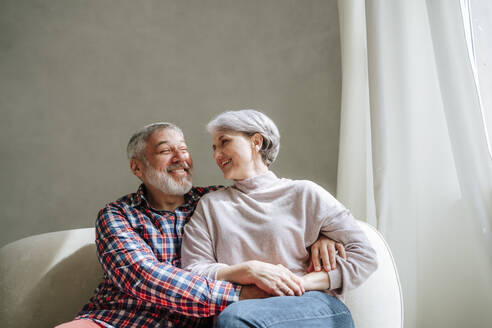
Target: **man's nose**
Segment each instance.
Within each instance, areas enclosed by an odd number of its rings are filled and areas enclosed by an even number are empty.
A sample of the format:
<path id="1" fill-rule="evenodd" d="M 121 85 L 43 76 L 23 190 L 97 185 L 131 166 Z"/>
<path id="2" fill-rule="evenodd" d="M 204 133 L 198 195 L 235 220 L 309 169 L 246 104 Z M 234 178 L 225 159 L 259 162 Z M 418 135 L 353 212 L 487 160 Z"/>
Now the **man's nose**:
<path id="1" fill-rule="evenodd" d="M 188 154 L 189 153 L 178 150 L 175 150 L 174 153 L 173 159 L 175 162 L 182 161 L 186 160 L 188 156 Z"/>

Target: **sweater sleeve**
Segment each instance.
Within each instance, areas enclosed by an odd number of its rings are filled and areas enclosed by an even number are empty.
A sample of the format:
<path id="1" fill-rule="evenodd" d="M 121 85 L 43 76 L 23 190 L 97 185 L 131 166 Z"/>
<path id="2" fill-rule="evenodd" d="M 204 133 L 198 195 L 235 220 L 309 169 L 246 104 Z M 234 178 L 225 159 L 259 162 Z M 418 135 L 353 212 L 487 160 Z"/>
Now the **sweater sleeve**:
<path id="1" fill-rule="evenodd" d="M 182 265 L 184 269 L 211 279 L 216 279 L 217 272 L 222 268 L 229 266 L 226 264 L 218 263 L 215 254 L 215 244 L 207 222 L 207 217 L 204 213 L 204 203 L 203 198 L 198 204 L 189 222 L 185 225 L 182 245 L 181 250 L 181 257 Z"/>
<path id="2" fill-rule="evenodd" d="M 339 256 L 336 256 L 337 265 L 335 270 L 331 270 L 328 274 L 330 279 L 330 290 L 338 294 L 342 294 L 361 285 L 377 268 L 377 255 L 366 236 L 351 213 L 337 200 L 328 192 L 322 188 L 315 185 L 314 206 L 318 211 L 317 215 L 321 226 L 321 233 L 333 240 L 343 244 L 346 251 L 347 259 L 345 260 Z"/>

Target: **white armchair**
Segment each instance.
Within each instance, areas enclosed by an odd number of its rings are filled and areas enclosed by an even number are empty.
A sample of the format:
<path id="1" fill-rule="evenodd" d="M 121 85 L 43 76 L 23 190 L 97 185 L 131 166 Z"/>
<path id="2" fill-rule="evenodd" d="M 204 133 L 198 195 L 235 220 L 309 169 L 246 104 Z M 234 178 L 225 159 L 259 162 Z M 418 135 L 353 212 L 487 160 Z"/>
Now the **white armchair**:
<path id="1" fill-rule="evenodd" d="M 345 294 L 345 303 L 351 311 L 355 324 L 356 328 L 403 328 L 403 302 L 400 282 L 397 269 L 389 247 L 381 234 L 372 226 L 362 221 L 358 221 L 361 228 L 365 233 L 378 255 L 378 269 L 360 287 Z"/>
<path id="2" fill-rule="evenodd" d="M 96 257 L 94 228 L 87 228 L 48 233 L 25 238 L 0 248 L 0 327 L 8 328 L 19 327 L 52 327 L 62 322 L 72 320 L 74 316 L 88 300 L 102 277 L 103 273 Z M 379 268 L 362 286 L 346 295 L 346 303 L 352 312 L 357 328 L 402 328 L 403 317 L 401 293 L 396 267 L 388 247 L 379 233 L 366 223 L 360 222 L 360 224 L 378 253 L 379 261 Z"/>

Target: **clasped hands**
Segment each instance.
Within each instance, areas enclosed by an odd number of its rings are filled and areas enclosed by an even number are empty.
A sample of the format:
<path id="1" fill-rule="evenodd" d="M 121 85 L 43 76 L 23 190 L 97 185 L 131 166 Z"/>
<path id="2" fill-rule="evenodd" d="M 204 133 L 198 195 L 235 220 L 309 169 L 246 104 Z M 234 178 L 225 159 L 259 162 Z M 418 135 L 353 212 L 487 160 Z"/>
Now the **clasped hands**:
<path id="1" fill-rule="evenodd" d="M 326 237 L 322 236 L 310 247 L 311 255 L 310 264 L 306 275 L 299 277 L 280 264 L 276 265 L 259 261 L 249 261 L 242 263 L 240 279 L 234 279 L 239 283 L 245 285 L 241 293 L 240 299 L 259 298 L 274 296 L 300 296 L 307 290 L 320 290 L 329 288 L 329 279 L 326 273 L 332 270 L 336 269 L 336 258 L 337 252 L 340 257 L 346 259 L 345 249 L 341 243 L 338 243 Z M 324 275 L 320 273 L 324 271 Z"/>

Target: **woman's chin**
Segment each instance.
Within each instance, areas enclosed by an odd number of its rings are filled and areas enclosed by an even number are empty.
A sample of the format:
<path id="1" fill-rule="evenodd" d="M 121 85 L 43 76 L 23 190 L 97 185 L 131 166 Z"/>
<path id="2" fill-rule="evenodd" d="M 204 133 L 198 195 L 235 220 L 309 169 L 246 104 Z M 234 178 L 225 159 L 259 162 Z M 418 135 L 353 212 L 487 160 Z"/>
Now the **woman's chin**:
<path id="1" fill-rule="evenodd" d="M 228 173 L 224 173 L 224 178 L 228 180 L 241 180 L 244 178 L 238 178 L 237 174 L 234 174 L 230 172 L 226 172 Z"/>
<path id="2" fill-rule="evenodd" d="M 242 180 L 246 178 L 242 176 L 245 174 L 242 174 L 236 170 L 226 168 L 226 169 L 222 171 L 223 173 L 224 178 L 228 180 Z"/>

